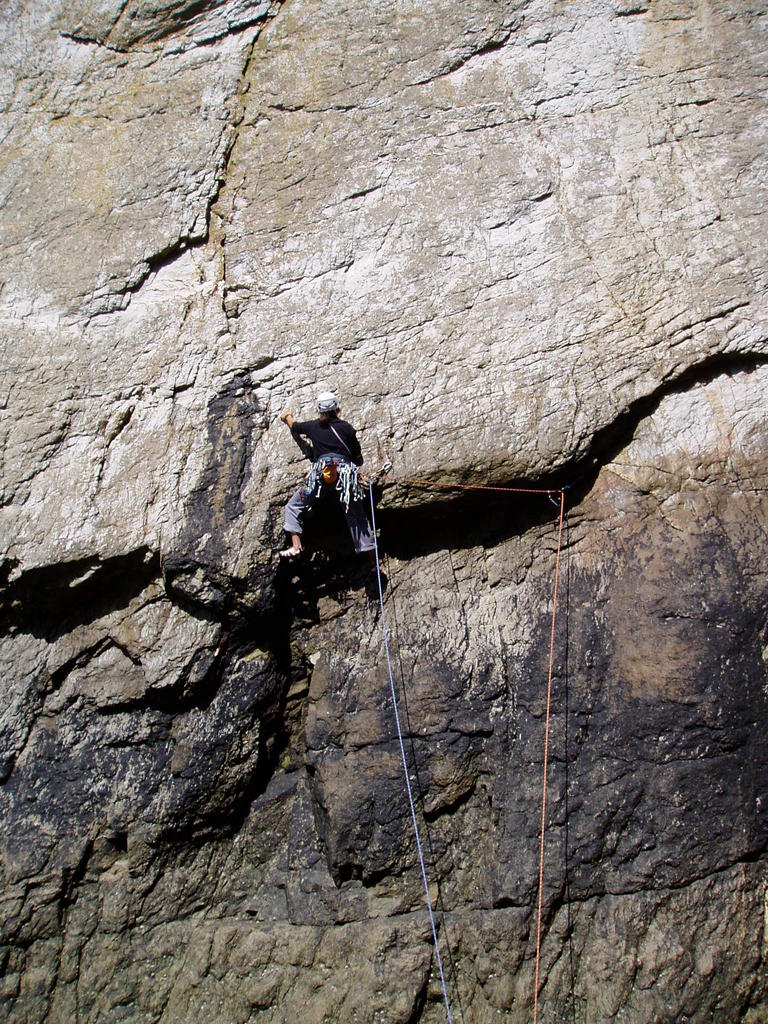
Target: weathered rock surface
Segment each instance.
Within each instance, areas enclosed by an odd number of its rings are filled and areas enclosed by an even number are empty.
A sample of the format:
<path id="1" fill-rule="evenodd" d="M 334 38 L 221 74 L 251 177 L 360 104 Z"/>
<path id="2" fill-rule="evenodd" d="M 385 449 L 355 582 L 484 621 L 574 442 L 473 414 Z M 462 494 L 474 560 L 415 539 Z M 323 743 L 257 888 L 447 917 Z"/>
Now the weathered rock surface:
<path id="1" fill-rule="evenodd" d="M 282 507 L 303 466 L 277 414 L 288 403 L 308 413 L 317 387 L 337 388 L 372 463 L 392 455 L 397 477 L 569 485 L 555 653 L 540 1005 L 543 1021 L 766 1021 L 767 700 L 768 348 L 766 296 L 768 21 L 758 4 L 720 0 L 419 2 L 112 2 L 68 4 L 6 2 L 0 30 L 0 377 L 2 704 L 0 711 L 2 1006 L 9 1021 L 440 1021 L 444 1016 L 391 709 L 378 605 L 331 509 L 307 528 L 314 558 L 293 576 L 276 566 Z M 401 482 L 380 494 L 379 519 L 388 581 L 385 612 L 455 1020 L 530 1020 L 533 994 L 542 756 L 558 512 L 541 496 L 439 491 Z"/>

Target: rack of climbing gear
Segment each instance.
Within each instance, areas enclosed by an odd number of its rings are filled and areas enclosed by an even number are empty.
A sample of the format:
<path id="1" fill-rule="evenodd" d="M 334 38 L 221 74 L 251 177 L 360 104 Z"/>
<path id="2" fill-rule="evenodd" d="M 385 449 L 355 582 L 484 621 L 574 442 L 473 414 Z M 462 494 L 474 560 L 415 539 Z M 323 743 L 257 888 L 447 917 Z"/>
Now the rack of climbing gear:
<path id="1" fill-rule="evenodd" d="M 443 491 L 479 491 L 546 496 L 559 510 L 553 591 L 546 702 L 543 760 L 538 890 L 536 921 L 536 943 L 533 1003 L 533 1024 L 537 1024 L 541 965 L 542 919 L 547 793 L 547 780 L 549 760 L 550 727 L 559 580 L 565 512 L 566 488 L 536 488 L 442 482 L 420 478 L 393 478 L 390 483 Z M 404 744 L 392 667 L 385 613 L 373 491 L 371 486 L 369 491 L 381 625 L 395 720 L 414 834 L 444 1000 L 448 1024 L 452 1024 L 450 1005 L 430 893 Z"/>
<path id="2" fill-rule="evenodd" d="M 319 496 L 324 486 L 331 486 L 338 492 L 340 500 L 347 511 L 351 502 L 364 500 L 364 494 L 363 487 L 359 477 L 358 467 L 346 459 L 333 455 L 324 455 L 314 462 L 310 468 L 305 487 L 306 496 Z"/>

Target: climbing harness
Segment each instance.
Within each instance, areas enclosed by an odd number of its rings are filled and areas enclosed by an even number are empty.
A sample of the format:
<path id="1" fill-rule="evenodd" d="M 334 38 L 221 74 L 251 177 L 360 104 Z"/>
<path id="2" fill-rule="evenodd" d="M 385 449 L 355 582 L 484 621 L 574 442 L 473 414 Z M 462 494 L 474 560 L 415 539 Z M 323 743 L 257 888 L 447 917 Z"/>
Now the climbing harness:
<path id="1" fill-rule="evenodd" d="M 305 487 L 305 494 L 309 497 L 320 495 L 324 486 L 333 487 L 338 493 L 341 501 L 347 511 L 351 502 L 362 501 L 364 497 L 363 487 L 359 477 L 358 467 L 341 456 L 333 455 L 324 455 L 314 462 L 310 468 Z"/>
<path id="2" fill-rule="evenodd" d="M 374 539 L 374 548 L 382 631 L 395 720 L 411 816 L 425 894 L 426 901 L 446 1010 L 448 1024 L 452 1024 L 451 1012 L 437 934 L 435 919 L 430 896 L 425 864 L 421 843 L 400 721 L 397 698 L 393 675 L 385 617 L 381 572 L 376 527 L 373 488 L 370 488 L 371 522 Z"/>
<path id="3" fill-rule="evenodd" d="M 552 693 L 557 606 L 565 506 L 566 487 L 552 488 L 529 488 L 457 483 L 443 483 L 420 478 L 394 478 L 391 482 L 444 491 L 463 490 L 526 494 L 547 496 L 559 511 L 559 515 L 553 593 L 545 719 L 538 890 L 537 905 L 533 1024 L 537 1024 L 541 955 L 541 943 L 547 791 Z M 370 492 L 372 525 L 383 638 L 396 724 L 415 838 L 446 1009 L 448 1024 L 452 1024 L 450 1008 L 430 896 L 401 729 L 386 626 L 375 516 L 373 492 L 371 487 Z"/>

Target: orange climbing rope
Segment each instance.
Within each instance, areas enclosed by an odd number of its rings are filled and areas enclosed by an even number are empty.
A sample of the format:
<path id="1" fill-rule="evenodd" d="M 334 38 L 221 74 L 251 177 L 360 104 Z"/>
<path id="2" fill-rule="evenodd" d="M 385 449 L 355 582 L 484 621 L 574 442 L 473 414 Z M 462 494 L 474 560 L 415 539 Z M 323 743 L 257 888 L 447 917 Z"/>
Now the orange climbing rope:
<path id="1" fill-rule="evenodd" d="M 554 495 L 563 493 L 561 488 L 527 488 L 491 485 L 465 484 L 457 482 L 447 483 L 440 483 L 423 478 L 401 478 L 397 477 L 391 479 L 390 483 L 394 484 L 413 485 L 422 487 L 426 489 L 432 489 L 444 491 L 457 490 L 487 491 L 509 493 L 545 495 Z"/>
<path id="2" fill-rule="evenodd" d="M 557 603 L 563 530 L 565 514 L 565 490 L 561 488 L 527 488 L 472 484 L 452 483 L 444 484 L 421 478 L 394 478 L 391 482 L 444 491 L 456 490 L 489 491 L 511 493 L 547 495 L 554 502 L 553 495 L 559 495 L 559 517 L 553 595 L 545 722 L 541 816 L 540 848 L 536 932 L 536 945 L 533 1024 L 538 1023 L 538 1002 L 541 959 L 541 934 L 546 823 L 547 780 L 549 752 L 551 700 L 556 626 Z"/>

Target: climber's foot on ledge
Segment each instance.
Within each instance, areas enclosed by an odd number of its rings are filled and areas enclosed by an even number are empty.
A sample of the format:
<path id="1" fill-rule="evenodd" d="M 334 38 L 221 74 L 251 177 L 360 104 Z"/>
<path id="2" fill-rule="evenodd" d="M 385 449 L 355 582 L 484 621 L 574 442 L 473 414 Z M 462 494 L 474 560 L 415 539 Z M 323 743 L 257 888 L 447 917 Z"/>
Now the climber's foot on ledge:
<path id="1" fill-rule="evenodd" d="M 279 558 L 288 561 L 298 560 L 303 554 L 303 548 L 294 548 L 292 547 L 279 551 Z"/>

